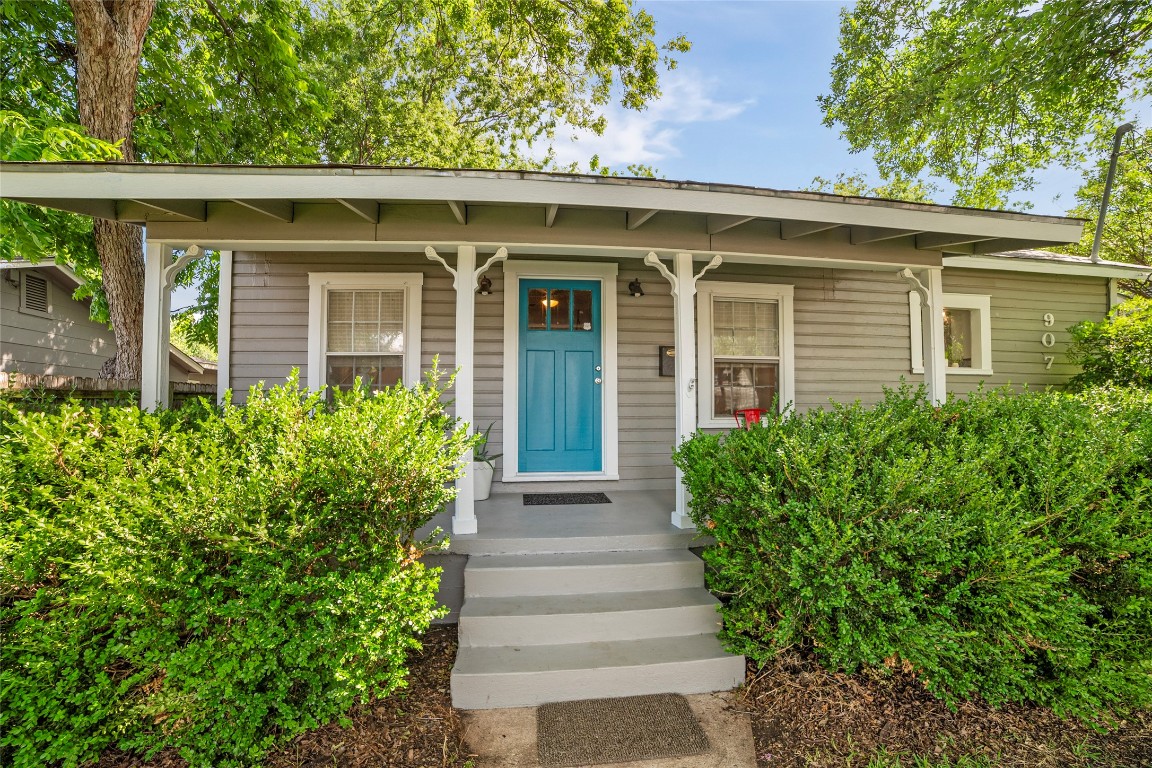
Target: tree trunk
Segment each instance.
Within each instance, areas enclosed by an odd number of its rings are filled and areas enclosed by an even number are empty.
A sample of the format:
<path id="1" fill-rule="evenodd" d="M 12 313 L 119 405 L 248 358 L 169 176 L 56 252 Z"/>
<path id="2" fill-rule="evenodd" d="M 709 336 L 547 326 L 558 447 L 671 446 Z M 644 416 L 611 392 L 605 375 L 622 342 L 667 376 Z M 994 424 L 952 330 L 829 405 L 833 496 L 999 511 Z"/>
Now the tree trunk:
<path id="1" fill-rule="evenodd" d="M 122 141 L 123 161 L 135 161 L 132 132 L 135 114 L 135 97 L 143 42 L 154 10 L 155 0 L 68 0 L 74 16 L 77 38 L 77 87 L 80 122 L 93 136 L 111 142 Z M 144 275 L 142 230 L 132 224 L 96 219 L 94 232 L 117 349 L 112 366 L 105 365 L 102 374 L 118 378 L 140 379 L 141 367 Z"/>

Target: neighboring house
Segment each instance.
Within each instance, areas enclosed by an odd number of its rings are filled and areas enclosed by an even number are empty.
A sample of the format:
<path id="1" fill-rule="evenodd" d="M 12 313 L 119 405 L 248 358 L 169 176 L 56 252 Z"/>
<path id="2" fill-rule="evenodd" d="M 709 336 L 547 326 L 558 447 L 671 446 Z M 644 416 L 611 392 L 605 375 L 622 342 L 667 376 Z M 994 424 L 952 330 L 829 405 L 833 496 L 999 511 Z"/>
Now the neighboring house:
<path id="1" fill-rule="evenodd" d="M 1 166 L 3 196 L 147 226 L 143 400 L 151 405 L 166 398 L 167 303 L 173 275 L 204 248 L 221 251 L 219 366 L 221 391 L 281 381 L 296 367 L 309 387 L 348 386 L 357 375 L 372 384 L 415 383 L 438 355 L 441 369 L 458 369 L 451 405 L 459 419 L 491 430 L 491 453 L 503 453 L 492 498 L 477 503 L 471 475 L 461 478 L 451 516 L 452 543 L 440 594 L 459 612 L 461 647 L 453 677 L 453 700 L 461 707 L 517 706 L 558 699 L 731 687 L 743 679 L 742 660 L 722 653 L 714 638 L 714 601 L 702 588 L 702 566 L 689 552 L 689 501 L 669 457 L 676 442 L 698 429 L 731 429 L 736 408 L 822 408 L 832 401 L 877 401 L 885 387 L 923 383 L 934 401 L 981 385 L 1059 386 L 1076 371 L 1064 356 L 1071 324 L 1104 316 L 1115 300 L 1115 279 L 1142 277 L 1149 269 L 1028 251 L 1080 240 L 1083 222 L 1067 218 L 721 185 L 535 173 L 352 167 L 286 168 L 6 163 Z M 549 494 L 538 507 L 518 493 L 607 492 L 611 504 L 558 504 L 572 499 Z"/>
<path id="2" fill-rule="evenodd" d="M 99 377 L 101 366 L 116 353 L 114 335 L 109 327 L 90 318 L 90 300 L 74 300 L 73 293 L 82 281 L 68 266 L 51 263 L 9 262 L 0 261 L 0 373 L 15 373 L 92 378 Z M 216 383 L 216 362 L 195 358 L 171 345 L 169 352 L 169 377 L 172 382 Z"/>

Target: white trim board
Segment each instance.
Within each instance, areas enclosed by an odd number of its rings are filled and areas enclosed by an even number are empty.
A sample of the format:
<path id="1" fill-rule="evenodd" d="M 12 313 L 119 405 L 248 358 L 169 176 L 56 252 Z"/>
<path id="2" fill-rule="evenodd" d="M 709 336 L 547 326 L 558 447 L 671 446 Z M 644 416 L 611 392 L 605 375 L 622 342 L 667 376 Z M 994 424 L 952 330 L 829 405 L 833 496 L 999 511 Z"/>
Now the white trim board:
<path id="1" fill-rule="evenodd" d="M 618 265 L 614 263 L 591 263 L 518 260 L 509 260 L 504 263 L 504 330 L 503 443 L 502 482 L 536 482 L 570 480 L 619 480 L 618 362 L 617 347 L 617 285 Z M 518 434 L 519 422 L 519 284 L 521 279 L 558 278 L 598 280 L 601 284 L 603 386 L 602 395 L 602 429 L 603 471 L 599 473 L 520 473 L 519 468 Z"/>
<path id="2" fill-rule="evenodd" d="M 423 279 L 423 273 L 329 272 L 309 272 L 308 364 L 307 378 L 309 390 L 318 391 L 324 386 L 324 359 L 326 344 L 327 303 L 324 299 L 327 290 L 382 290 L 400 288 L 405 289 L 405 324 L 404 385 L 412 386 L 419 382 L 421 373 L 421 298 Z"/>

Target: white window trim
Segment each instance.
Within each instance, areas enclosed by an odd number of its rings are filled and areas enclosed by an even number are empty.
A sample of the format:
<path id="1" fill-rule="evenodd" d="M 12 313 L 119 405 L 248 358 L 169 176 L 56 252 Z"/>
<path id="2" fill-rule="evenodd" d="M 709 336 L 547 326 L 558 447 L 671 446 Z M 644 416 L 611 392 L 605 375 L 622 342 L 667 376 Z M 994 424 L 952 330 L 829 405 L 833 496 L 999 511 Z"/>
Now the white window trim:
<path id="1" fill-rule="evenodd" d="M 614 263 L 594 263 L 509 260 L 504 263 L 504 330 L 503 443 L 502 482 L 534 482 L 580 480 L 619 480 L 619 449 L 617 335 L 617 286 L 618 265 Z M 520 279 L 558 278 L 596 280 L 601 283 L 603 387 L 602 392 L 602 472 L 544 473 L 521 472 L 519 468 L 519 349 Z"/>
<path id="2" fill-rule="evenodd" d="M 327 292 L 331 290 L 373 290 L 404 289 L 405 303 L 403 384 L 412 386 L 419 382 L 421 374 L 421 294 L 424 275 L 420 273 L 380 273 L 316 272 L 309 275 L 308 388 L 318 392 L 325 384 L 324 378 L 327 334 Z"/>
<path id="3" fill-rule="evenodd" d="M 984 295 L 943 293 L 942 297 L 944 309 L 963 309 L 975 311 L 975 336 L 978 342 L 973 352 L 973 365 L 967 368 L 961 367 L 950 367 L 944 358 L 945 352 L 942 348 L 939 352 L 946 375 L 970 375 L 989 376 L 993 374 L 991 344 L 991 319 L 990 296 Z M 911 371 L 916 374 L 924 374 L 923 341 L 921 318 L 921 300 L 919 294 L 914 291 L 909 292 Z"/>
<path id="4" fill-rule="evenodd" d="M 704 382 L 698 388 L 698 427 L 727 429 L 736 426 L 733 418 L 714 418 L 712 414 L 713 394 L 711 385 L 713 374 L 713 345 L 712 302 L 714 298 L 727 298 L 777 301 L 779 309 L 780 343 L 779 398 L 782 413 L 793 410 L 795 399 L 794 331 L 793 308 L 794 287 L 790 285 L 702 281 L 697 284 L 697 339 L 698 359 L 697 382 Z"/>

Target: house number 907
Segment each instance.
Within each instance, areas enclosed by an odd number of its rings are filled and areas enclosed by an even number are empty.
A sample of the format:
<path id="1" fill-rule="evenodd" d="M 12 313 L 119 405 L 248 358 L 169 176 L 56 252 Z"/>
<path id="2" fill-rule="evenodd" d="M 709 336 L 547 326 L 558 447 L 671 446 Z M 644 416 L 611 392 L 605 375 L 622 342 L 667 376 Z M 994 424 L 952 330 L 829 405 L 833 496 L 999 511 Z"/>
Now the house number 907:
<path id="1" fill-rule="evenodd" d="M 1055 344 L 1055 335 L 1051 332 L 1045 332 L 1041 338 L 1042 345 L 1046 348 L 1052 348 Z M 1045 313 L 1043 316 L 1044 327 L 1053 327 L 1055 320 L 1053 313 Z M 1055 359 L 1054 355 L 1045 354 L 1043 357 L 1045 364 L 1045 370 L 1051 369 Z"/>

